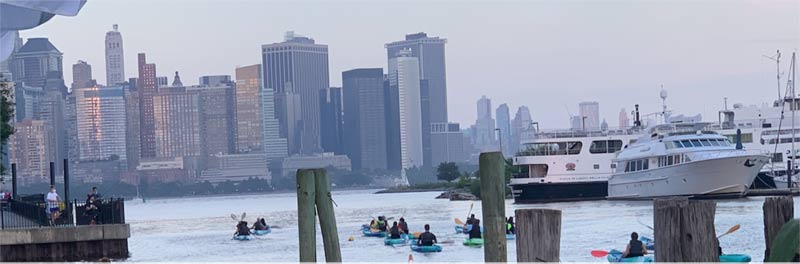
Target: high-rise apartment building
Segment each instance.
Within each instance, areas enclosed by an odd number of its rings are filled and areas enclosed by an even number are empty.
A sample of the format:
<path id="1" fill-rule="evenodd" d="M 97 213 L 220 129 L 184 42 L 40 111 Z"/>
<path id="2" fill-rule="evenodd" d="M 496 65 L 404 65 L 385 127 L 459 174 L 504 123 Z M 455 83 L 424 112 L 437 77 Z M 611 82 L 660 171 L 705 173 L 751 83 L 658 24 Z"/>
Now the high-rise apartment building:
<path id="1" fill-rule="evenodd" d="M 386 125 L 387 155 L 386 153 L 388 170 L 397 171 L 402 169 L 401 145 L 400 134 L 400 114 L 399 106 L 400 102 L 399 97 L 399 92 L 396 86 L 389 85 L 388 75 L 384 75 L 384 80 L 383 84 L 384 90 L 385 120 Z"/>
<path id="2" fill-rule="evenodd" d="M 386 109 L 384 102 L 384 81 L 382 68 L 372 68 L 368 69 L 356 69 L 343 72 L 342 77 L 344 96 L 344 152 L 351 160 L 353 169 L 358 170 L 364 168 L 386 170 L 387 166 Z"/>
<path id="3" fill-rule="evenodd" d="M 187 87 L 187 91 L 197 91 L 199 98 L 200 120 L 201 134 L 203 139 L 202 144 L 202 153 L 207 157 L 219 154 L 232 154 L 236 153 L 236 131 L 235 108 L 235 95 L 232 83 L 223 83 L 209 85 L 191 86 Z"/>
<path id="4" fill-rule="evenodd" d="M 475 146 L 484 151 L 491 150 L 496 150 L 495 121 L 492 117 L 492 113 L 491 100 L 485 96 L 482 96 L 477 102 L 477 117 L 475 125 L 476 129 L 474 139 L 475 137 Z"/>
<path id="5" fill-rule="evenodd" d="M 262 114 L 261 93 L 262 80 L 261 75 L 261 64 L 252 65 L 236 68 L 235 73 L 236 82 L 235 86 L 236 108 L 237 149 L 238 153 L 263 152 L 263 147 L 264 137 L 262 128 L 263 126 Z"/>
<path id="6" fill-rule="evenodd" d="M 199 85 L 204 86 L 228 85 L 232 83 L 231 76 L 229 75 L 209 75 L 207 76 L 203 76 L 199 77 Z"/>
<path id="7" fill-rule="evenodd" d="M 20 82 L 26 85 L 34 87 L 44 87 L 45 83 L 48 78 L 48 73 L 55 71 L 63 73 L 62 54 L 47 38 L 29 38 L 21 48 L 16 51 L 11 59 L 11 66 L 10 70 L 15 82 Z M 66 93 L 66 89 L 62 92 Z"/>
<path id="8" fill-rule="evenodd" d="M 50 71 L 43 87 L 44 94 L 40 99 L 37 117 L 44 122 L 45 127 L 48 131 L 49 142 L 48 151 L 48 162 L 55 162 L 56 174 L 62 173 L 63 169 L 63 159 L 67 158 L 69 144 L 68 139 L 69 137 L 66 129 L 68 125 L 67 120 L 66 94 L 67 88 L 62 77 L 62 72 Z"/>
<path id="9" fill-rule="evenodd" d="M 288 139 L 290 153 L 312 154 L 322 151 L 320 133 L 320 119 L 319 90 L 329 88 L 328 54 L 328 45 L 316 44 L 313 39 L 287 32 L 284 42 L 262 45 L 262 62 L 264 74 L 264 88 L 274 91 L 276 116 L 280 125 L 280 137 Z"/>
<path id="10" fill-rule="evenodd" d="M 96 85 L 96 81 L 92 79 L 92 70 L 90 65 L 84 61 L 80 60 L 77 63 L 72 65 L 73 81 L 71 87 L 73 91 L 78 88 L 83 88 L 92 87 Z"/>
<path id="11" fill-rule="evenodd" d="M 123 43 L 121 34 L 118 30 L 118 24 L 112 26 L 113 30 L 106 33 L 105 40 L 105 52 L 106 74 L 106 85 L 111 86 L 125 82 L 124 60 Z"/>
<path id="12" fill-rule="evenodd" d="M 505 156 L 510 156 L 515 153 L 510 152 L 510 147 L 511 124 L 510 113 L 508 105 L 504 103 L 499 106 L 496 110 L 496 127 L 499 131 L 498 136 L 499 136 L 498 140 L 502 148 L 502 152 L 503 152 Z"/>
<path id="13" fill-rule="evenodd" d="M 343 146 L 343 93 L 341 87 L 331 87 L 328 89 L 322 89 L 319 91 L 320 95 L 320 110 L 322 134 L 321 135 L 321 142 L 324 152 L 332 152 L 338 154 L 344 153 Z"/>
<path id="14" fill-rule="evenodd" d="M 618 121 L 619 123 L 619 128 L 622 129 L 630 127 L 630 121 L 629 116 L 625 108 L 622 108 L 619 113 Z"/>
<path id="15" fill-rule="evenodd" d="M 458 163 L 467 161 L 467 156 L 464 147 L 464 135 L 458 123 L 433 123 L 431 127 L 432 157 L 432 163 L 434 167 L 445 162 L 454 162 Z"/>
<path id="16" fill-rule="evenodd" d="M 125 124 L 126 128 L 126 149 L 127 167 L 129 171 L 134 171 L 139 164 L 140 152 L 140 120 L 140 105 L 139 107 L 140 100 L 138 91 L 129 89 L 125 89 L 124 92 L 126 120 Z"/>
<path id="17" fill-rule="evenodd" d="M 127 160 L 126 135 L 127 131 L 126 124 L 126 108 L 123 88 L 119 86 L 101 87 L 96 86 L 85 88 L 76 88 L 73 92 L 75 99 L 77 118 L 77 137 L 79 148 L 79 161 L 91 161 L 111 159 Z"/>
<path id="18" fill-rule="evenodd" d="M 157 157 L 155 132 L 154 107 L 153 98 L 158 92 L 158 86 L 156 82 L 156 65 L 152 63 L 147 63 L 145 53 L 138 53 L 138 72 L 137 87 L 139 94 L 139 112 L 140 120 L 139 124 L 140 130 L 140 156 L 143 158 L 152 158 Z"/>
<path id="19" fill-rule="evenodd" d="M 422 128 L 422 120 L 420 96 L 420 81 L 419 60 L 415 57 L 411 57 L 411 50 L 406 49 L 399 51 L 396 57 L 390 59 L 388 71 L 390 87 L 397 90 L 399 105 L 398 104 L 400 134 L 401 168 L 405 169 L 413 167 L 421 167 L 423 163 Z"/>
<path id="20" fill-rule="evenodd" d="M 404 40 L 392 42 L 385 45 L 388 59 L 397 58 L 400 51 L 406 49 L 410 51 L 410 57 L 414 57 L 418 59 L 419 63 L 419 78 L 428 81 L 430 97 L 430 118 L 431 122 L 447 122 L 447 95 L 446 74 L 445 49 L 446 39 L 437 37 L 430 37 L 424 32 L 406 35 Z"/>
<path id="21" fill-rule="evenodd" d="M 526 133 L 525 132 L 529 130 L 533 122 L 529 108 L 525 106 L 519 106 L 512 122 L 512 127 L 510 147 L 510 152 L 515 154 L 518 151 L 522 141 L 528 139 L 525 137 Z"/>
<path id="22" fill-rule="evenodd" d="M 27 119 L 13 124 L 16 132 L 9 137 L 9 159 L 11 164 L 17 164 L 17 172 L 19 179 L 19 184 L 26 184 L 38 182 L 48 182 L 49 176 L 49 162 L 51 161 L 47 153 L 53 152 L 49 149 L 53 146 L 49 144 L 50 133 L 46 126 L 44 121 L 40 120 Z"/>
<path id="23" fill-rule="evenodd" d="M 588 102 L 581 102 L 579 105 L 580 116 L 582 120 L 581 125 L 581 130 L 590 131 L 599 130 L 601 121 L 599 115 L 599 103 L 594 101 Z"/>
<path id="24" fill-rule="evenodd" d="M 200 101 L 198 92 L 193 90 L 189 90 L 185 87 L 161 87 L 156 95 L 152 96 L 154 127 L 154 133 L 156 157 L 161 158 L 165 158 L 189 156 L 200 156 L 202 151 Z"/>

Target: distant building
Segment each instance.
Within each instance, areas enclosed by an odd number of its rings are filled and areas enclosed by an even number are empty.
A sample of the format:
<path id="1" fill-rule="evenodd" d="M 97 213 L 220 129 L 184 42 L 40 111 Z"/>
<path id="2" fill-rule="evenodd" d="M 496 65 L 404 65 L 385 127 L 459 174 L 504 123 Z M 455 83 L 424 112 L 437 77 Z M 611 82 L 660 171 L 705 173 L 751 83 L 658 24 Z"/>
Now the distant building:
<path id="1" fill-rule="evenodd" d="M 431 127 L 430 112 L 431 108 L 430 101 L 430 89 L 428 80 L 420 79 L 420 95 L 421 117 L 422 149 L 423 147 L 423 166 L 427 167 L 431 167 L 436 166 L 432 163 L 431 154 Z"/>
<path id="2" fill-rule="evenodd" d="M 385 45 L 388 61 L 401 56 L 399 51 L 406 50 L 410 51 L 410 54 L 402 55 L 417 58 L 419 65 L 419 79 L 423 79 L 428 81 L 430 100 L 429 104 L 430 110 L 430 122 L 438 123 L 447 122 L 447 93 L 446 76 L 445 49 L 446 39 L 437 37 L 430 37 L 424 32 L 406 35 L 404 40 L 392 42 Z"/>
<path id="3" fill-rule="evenodd" d="M 496 110 L 496 128 L 499 129 L 499 138 L 498 140 L 502 148 L 502 152 L 503 152 L 505 156 L 511 156 L 515 153 L 510 152 L 511 146 L 511 122 L 510 113 L 508 105 L 504 103 L 499 106 Z"/>
<path id="4" fill-rule="evenodd" d="M 39 119 L 38 115 L 39 109 L 40 101 L 44 96 L 44 92 L 42 87 L 34 87 L 26 85 L 20 82 L 14 82 L 14 98 L 15 102 L 14 109 L 14 116 L 17 122 L 20 122 L 25 119 Z"/>
<path id="5" fill-rule="evenodd" d="M 402 169 L 402 163 L 400 131 L 399 91 L 396 86 L 391 86 L 387 75 L 384 75 L 384 80 L 383 84 L 384 90 L 385 120 L 385 124 L 387 147 L 386 145 L 387 169 L 394 171 L 398 171 Z"/>
<path id="6" fill-rule="evenodd" d="M 592 101 L 590 102 L 582 102 L 579 104 L 580 116 L 584 119 L 582 125 L 582 130 L 591 131 L 600 129 L 600 122 L 601 122 L 599 114 L 599 103 Z"/>
<path id="7" fill-rule="evenodd" d="M 208 76 L 203 76 L 199 77 L 199 85 L 202 86 L 209 86 L 228 85 L 232 83 L 231 76 L 229 75 L 212 75 Z"/>
<path id="8" fill-rule="evenodd" d="M 29 38 L 22 47 L 17 50 L 11 58 L 10 70 L 16 82 L 20 82 L 26 85 L 34 87 L 44 87 L 47 79 L 50 72 L 63 72 L 62 53 L 46 38 Z M 66 89 L 62 92 L 66 93 Z"/>
<path id="9" fill-rule="evenodd" d="M 138 69 L 137 88 L 140 102 L 139 103 L 140 110 L 139 112 L 140 120 L 139 124 L 140 130 L 140 157 L 145 158 L 153 158 L 157 157 L 155 132 L 155 123 L 153 98 L 158 92 L 158 86 L 156 76 L 156 64 L 146 62 L 146 55 L 143 53 L 138 53 Z"/>
<path id="10" fill-rule="evenodd" d="M 579 131 L 583 131 L 585 126 L 585 122 L 583 117 L 581 116 L 576 115 L 574 116 L 570 116 L 570 127 L 572 130 Z"/>
<path id="11" fill-rule="evenodd" d="M 185 182 L 190 182 L 195 180 L 192 176 L 192 168 L 191 159 L 186 159 L 183 157 L 173 157 L 171 158 L 142 159 L 136 169 L 137 175 L 138 173 L 139 183 L 154 183 Z"/>
<path id="12" fill-rule="evenodd" d="M 342 87 L 331 87 L 328 89 L 323 89 L 319 90 L 321 125 L 322 130 L 321 137 L 321 142 L 324 152 L 332 152 L 338 154 L 344 154 L 343 145 L 343 102 Z"/>
<path id="13" fill-rule="evenodd" d="M 118 30 L 118 24 L 112 26 L 113 30 L 106 33 L 105 40 L 105 52 L 106 74 L 106 86 L 113 86 L 125 82 L 124 59 L 123 43 L 121 34 Z"/>
<path id="14" fill-rule="evenodd" d="M 116 159 L 123 161 L 127 161 L 126 118 L 126 108 L 123 86 L 101 87 L 95 86 L 86 88 L 76 88 L 73 92 L 76 103 L 77 140 L 79 153 L 79 161 L 90 161 Z"/>
<path id="15" fill-rule="evenodd" d="M 202 154 L 207 157 L 219 154 L 236 154 L 236 130 L 237 126 L 235 116 L 235 108 L 236 106 L 234 89 L 231 82 L 226 83 L 222 82 L 209 82 L 209 85 L 192 86 L 186 87 L 187 91 L 196 91 L 199 97 L 200 131 L 202 142 Z"/>
<path id="16" fill-rule="evenodd" d="M 263 142 L 264 142 L 262 113 L 261 94 L 262 81 L 261 74 L 261 64 L 240 67 L 235 69 L 236 83 L 235 87 L 236 99 L 236 109 L 237 147 L 239 153 L 263 152 Z M 275 133 L 278 133 L 276 124 Z"/>
<path id="17" fill-rule="evenodd" d="M 619 127 L 620 129 L 624 129 L 630 127 L 630 120 L 627 112 L 624 107 L 620 110 L 619 117 Z"/>
<path id="18" fill-rule="evenodd" d="M 200 156 L 203 148 L 201 138 L 201 121 L 199 92 L 195 90 L 187 90 L 186 87 L 162 87 L 157 94 L 153 96 L 154 129 L 155 141 L 156 157 L 163 158 L 190 156 Z"/>
<path id="19" fill-rule="evenodd" d="M 56 174 L 63 173 L 63 159 L 67 158 L 69 144 L 68 140 L 67 123 L 66 117 L 67 109 L 66 104 L 67 88 L 60 72 L 53 71 L 49 73 L 43 89 L 44 93 L 40 100 L 37 117 L 44 122 L 46 129 L 48 129 L 49 145 L 48 162 L 55 162 Z"/>
<path id="20" fill-rule="evenodd" d="M 84 61 L 80 60 L 77 63 L 72 65 L 73 77 L 73 82 L 71 86 L 72 90 L 79 88 L 84 88 L 96 86 L 96 81 L 92 79 L 92 70 L 90 65 Z"/>
<path id="21" fill-rule="evenodd" d="M 279 121 L 280 127 L 280 138 L 288 138 L 289 153 L 297 153 L 308 154 L 322 152 L 321 146 L 319 90 L 329 88 L 328 51 L 327 45 L 317 44 L 313 39 L 295 34 L 291 31 L 286 33 L 285 42 L 262 45 L 264 88 L 274 91 L 276 117 Z"/>
<path id="22" fill-rule="evenodd" d="M 17 164 L 18 183 L 24 185 L 32 183 L 45 182 L 49 182 L 49 165 L 50 159 L 48 155 L 51 151 L 51 145 L 49 144 L 50 132 L 44 121 L 28 119 L 14 124 L 16 132 L 9 137 L 9 159 L 11 164 Z"/>
<path id="23" fill-rule="evenodd" d="M 383 68 L 372 68 L 370 69 L 356 69 L 342 72 L 342 80 L 344 92 L 344 152 L 351 160 L 354 170 L 365 168 L 387 170 L 387 144 L 385 102 L 383 72 Z"/>
<path id="24" fill-rule="evenodd" d="M 465 152 L 464 141 L 464 135 L 458 123 L 431 123 L 431 130 L 432 156 L 432 164 L 435 167 L 444 162 L 456 162 L 458 163 L 467 161 L 467 156 Z"/>
<path id="25" fill-rule="evenodd" d="M 140 109 L 139 102 L 140 104 L 139 91 L 127 89 L 124 92 L 126 120 L 125 127 L 126 125 L 126 154 L 128 171 L 135 171 L 135 170 L 139 163 L 140 153 Z"/>
<path id="26" fill-rule="evenodd" d="M 495 133 L 495 121 L 492 117 L 492 111 L 491 100 L 484 95 L 477 102 L 477 118 L 475 124 L 475 142 L 472 142 L 475 146 L 483 151 L 493 150 L 497 150 L 496 147 L 497 147 Z"/>
<path id="27" fill-rule="evenodd" d="M 293 156 L 285 158 L 282 164 L 283 171 L 282 175 L 285 177 L 293 177 L 298 169 L 311 168 L 323 168 L 332 167 L 339 170 L 351 171 L 351 161 L 346 155 L 336 155 L 332 153 L 324 153 L 307 156 Z"/>
<path id="28" fill-rule="evenodd" d="M 523 140 L 527 139 L 524 132 L 530 129 L 532 125 L 532 120 L 530 110 L 525 106 L 521 106 L 518 108 L 512 123 L 511 141 L 509 144 L 510 147 L 509 150 L 512 154 L 516 154 Z"/>
<path id="29" fill-rule="evenodd" d="M 419 59 L 411 56 L 411 50 L 403 50 L 395 57 L 390 59 L 388 71 L 390 86 L 392 90 L 397 90 L 399 101 L 399 115 L 401 162 L 401 168 L 405 169 L 413 167 L 421 167 L 423 163 L 422 128 L 422 119 L 420 97 Z"/>
<path id="30" fill-rule="evenodd" d="M 242 181 L 250 178 L 272 180 L 270 171 L 263 168 L 267 162 L 266 156 L 262 153 L 251 153 L 249 154 L 222 154 L 214 155 L 208 163 L 216 163 L 216 168 L 209 169 L 202 171 L 200 178 L 198 178 L 197 182 L 207 181 L 213 183 L 228 181 Z"/>
<path id="31" fill-rule="evenodd" d="M 160 77 L 156 77 L 156 83 L 157 87 L 165 87 L 169 86 L 168 77 L 164 76 L 158 76 Z"/>
<path id="32" fill-rule="evenodd" d="M 269 162 L 272 163 L 279 164 L 279 161 L 288 156 L 289 152 L 289 144 L 287 139 L 285 136 L 281 136 L 281 126 L 279 118 L 276 115 L 278 108 L 274 89 L 270 88 L 263 84 L 261 87 L 261 111 L 263 134 L 263 146 L 264 152 Z M 298 108 L 297 111 L 292 111 L 292 113 L 300 113 Z M 295 107 L 300 105 L 294 104 L 290 106 Z"/>
<path id="33" fill-rule="evenodd" d="M 85 183 L 92 183 L 115 182 L 119 180 L 121 175 L 125 170 L 126 163 L 124 160 L 114 159 L 108 159 L 104 160 L 82 161 L 74 162 L 70 170 L 71 175 L 73 175 L 74 179 L 79 180 Z"/>

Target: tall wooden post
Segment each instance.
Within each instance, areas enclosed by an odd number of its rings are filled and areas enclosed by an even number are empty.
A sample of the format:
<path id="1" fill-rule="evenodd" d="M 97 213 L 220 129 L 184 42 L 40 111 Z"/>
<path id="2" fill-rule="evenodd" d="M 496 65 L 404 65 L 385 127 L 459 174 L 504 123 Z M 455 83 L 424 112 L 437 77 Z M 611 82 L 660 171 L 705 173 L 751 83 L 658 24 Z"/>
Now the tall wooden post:
<path id="1" fill-rule="evenodd" d="M 656 199 L 654 203 L 654 226 L 655 244 L 659 246 L 655 253 L 655 260 L 659 262 L 719 262 L 718 250 L 719 243 L 715 233 L 714 222 L 716 204 L 711 201 L 689 201 L 687 197 L 678 198 Z"/>
<path id="2" fill-rule="evenodd" d="M 326 173 L 326 169 L 314 169 L 315 175 L 316 198 L 315 198 L 321 229 L 323 239 L 326 262 L 342 262 L 336 220 L 332 202 L 333 202 L 330 187 L 329 178 Z"/>
<path id="3" fill-rule="evenodd" d="M 515 209 L 516 233 L 517 257 L 517 262 L 559 262 L 560 258 L 561 210 L 545 209 Z"/>
<path id="4" fill-rule="evenodd" d="M 308 169 L 301 169 L 296 172 L 297 188 L 298 222 L 299 244 L 299 258 L 300 262 L 316 262 L 316 241 L 315 190 L 314 170 Z"/>
<path id="5" fill-rule="evenodd" d="M 484 243 L 484 254 L 485 262 L 507 262 L 507 244 L 505 233 L 506 229 L 505 208 L 505 162 L 501 152 L 486 152 L 480 154 L 479 167 L 479 171 L 481 191 L 481 199 L 484 231 L 483 235 Z"/>
<path id="6" fill-rule="evenodd" d="M 765 262 L 766 262 L 771 250 L 773 241 L 784 224 L 792 219 L 794 215 L 793 198 L 792 196 L 784 196 L 782 197 L 769 197 L 764 201 L 763 208 L 764 233 L 766 246 L 765 249 Z"/>

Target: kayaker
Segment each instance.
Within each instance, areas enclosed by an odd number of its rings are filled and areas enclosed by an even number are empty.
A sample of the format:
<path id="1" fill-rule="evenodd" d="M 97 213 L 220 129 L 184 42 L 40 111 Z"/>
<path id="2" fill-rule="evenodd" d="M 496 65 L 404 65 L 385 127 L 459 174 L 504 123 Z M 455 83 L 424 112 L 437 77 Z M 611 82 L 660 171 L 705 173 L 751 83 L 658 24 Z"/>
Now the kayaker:
<path id="1" fill-rule="evenodd" d="M 397 239 L 401 238 L 400 233 L 400 229 L 397 222 L 395 221 L 389 231 L 390 235 L 390 239 Z"/>
<path id="2" fill-rule="evenodd" d="M 400 231 L 405 234 L 410 234 L 409 231 L 408 225 L 404 218 L 401 217 L 399 220 L 399 223 Z"/>
<path id="3" fill-rule="evenodd" d="M 631 235 L 631 239 L 624 252 L 623 253 L 622 258 L 636 257 L 643 256 L 647 254 L 647 250 L 642 241 L 640 241 L 637 233 L 633 232 Z"/>
<path id="4" fill-rule="evenodd" d="M 426 223 L 424 227 L 425 232 L 421 233 L 417 242 L 417 245 L 422 246 L 431 246 L 438 242 L 436 236 L 432 233 L 428 230 L 430 230 L 430 226 Z"/>
<path id="5" fill-rule="evenodd" d="M 509 217 L 507 220 L 506 228 L 507 227 L 506 233 L 509 234 L 515 234 L 515 226 L 513 217 Z"/>
<path id="6" fill-rule="evenodd" d="M 468 225 L 468 226 L 472 224 L 476 219 L 474 214 L 470 214 L 472 215 L 466 220 L 466 225 Z"/>
<path id="7" fill-rule="evenodd" d="M 383 216 L 379 216 L 377 222 L 376 220 L 377 229 L 381 231 L 386 231 L 387 227 L 385 218 Z"/>
<path id="8" fill-rule="evenodd" d="M 473 220 L 471 228 L 468 233 L 469 235 L 469 239 L 478 238 L 482 238 L 480 226 L 480 220 L 476 219 Z"/>
<path id="9" fill-rule="evenodd" d="M 250 229 L 248 227 L 248 223 L 245 221 L 240 221 L 236 228 L 236 232 L 235 232 L 234 236 L 247 236 L 251 234 L 250 231 Z"/>
<path id="10" fill-rule="evenodd" d="M 265 222 L 264 218 L 258 218 L 254 224 L 252 228 L 254 230 L 267 230 L 268 228 L 268 227 Z"/>

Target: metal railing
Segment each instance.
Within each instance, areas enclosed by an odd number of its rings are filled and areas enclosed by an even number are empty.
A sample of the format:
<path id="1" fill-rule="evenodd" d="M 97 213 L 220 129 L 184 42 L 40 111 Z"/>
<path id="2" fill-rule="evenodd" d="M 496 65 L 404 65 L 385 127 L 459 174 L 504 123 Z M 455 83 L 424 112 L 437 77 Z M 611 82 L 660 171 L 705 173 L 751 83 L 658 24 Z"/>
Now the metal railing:
<path id="1" fill-rule="evenodd" d="M 96 210 L 88 212 L 84 201 L 59 202 L 56 204 L 49 204 L 43 201 L 36 201 L 36 202 L 11 199 L 0 208 L 0 229 L 7 229 L 33 228 L 101 224 L 121 224 L 125 223 L 124 212 L 124 200 L 120 198 L 96 200 L 95 205 Z M 57 216 L 53 221 L 51 213 L 56 213 Z"/>

